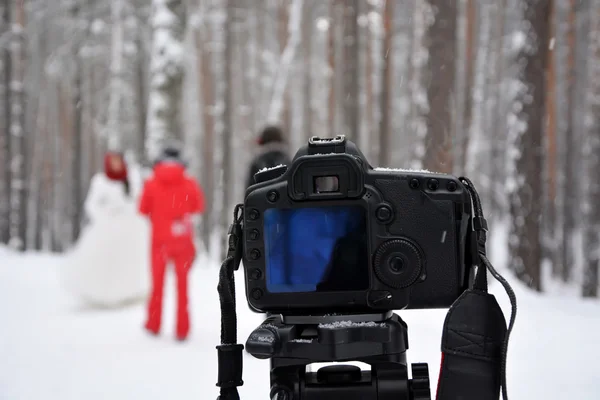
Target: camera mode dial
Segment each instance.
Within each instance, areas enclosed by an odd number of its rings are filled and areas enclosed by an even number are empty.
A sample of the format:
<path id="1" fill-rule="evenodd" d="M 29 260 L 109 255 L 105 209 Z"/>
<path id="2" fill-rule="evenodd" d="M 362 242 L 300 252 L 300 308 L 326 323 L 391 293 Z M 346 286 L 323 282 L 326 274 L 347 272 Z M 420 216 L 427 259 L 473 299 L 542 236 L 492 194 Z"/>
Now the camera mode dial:
<path id="1" fill-rule="evenodd" d="M 381 282 L 393 288 L 398 289 L 407 287 L 413 284 L 419 277 L 421 273 L 423 262 L 423 258 L 419 249 L 415 244 L 406 239 L 393 239 L 381 244 L 377 250 L 374 257 L 374 268 L 376 275 Z"/>

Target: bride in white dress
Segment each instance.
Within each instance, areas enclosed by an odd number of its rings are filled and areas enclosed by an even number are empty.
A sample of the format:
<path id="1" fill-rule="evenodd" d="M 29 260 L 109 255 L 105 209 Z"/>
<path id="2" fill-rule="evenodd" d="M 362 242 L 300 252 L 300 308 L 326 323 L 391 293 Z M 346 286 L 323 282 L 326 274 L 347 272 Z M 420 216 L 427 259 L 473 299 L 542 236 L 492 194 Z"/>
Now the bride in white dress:
<path id="1" fill-rule="evenodd" d="M 137 214 L 137 200 L 142 183 L 141 171 L 127 167 L 122 156 L 117 153 L 109 153 L 105 158 L 105 171 L 95 175 L 92 179 L 84 207 L 88 220 L 78 241 L 66 255 L 64 267 L 61 272 L 63 282 L 67 290 L 85 305 L 95 307 L 116 307 L 144 300 L 148 293 L 150 285 L 149 254 L 149 228 L 147 220 Z"/>

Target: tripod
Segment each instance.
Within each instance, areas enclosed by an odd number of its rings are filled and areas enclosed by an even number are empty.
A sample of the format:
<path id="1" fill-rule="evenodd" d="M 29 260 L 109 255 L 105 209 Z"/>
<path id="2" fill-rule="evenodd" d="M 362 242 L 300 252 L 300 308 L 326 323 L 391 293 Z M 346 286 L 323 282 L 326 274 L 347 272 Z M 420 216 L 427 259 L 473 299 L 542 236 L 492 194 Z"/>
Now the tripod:
<path id="1" fill-rule="evenodd" d="M 316 317 L 312 316 L 269 316 L 249 337 L 246 343 L 246 350 L 255 357 L 261 359 L 271 359 L 271 400 L 332 400 L 337 398 L 347 400 L 431 400 L 427 364 L 411 364 L 412 379 L 408 379 L 406 352 L 408 346 L 407 325 L 398 315 L 389 312 L 384 314 L 371 314 Z M 316 372 L 306 372 L 306 366 L 312 363 L 354 361 L 371 365 L 371 371 L 362 371 L 359 367 L 341 364 L 322 367 Z"/>

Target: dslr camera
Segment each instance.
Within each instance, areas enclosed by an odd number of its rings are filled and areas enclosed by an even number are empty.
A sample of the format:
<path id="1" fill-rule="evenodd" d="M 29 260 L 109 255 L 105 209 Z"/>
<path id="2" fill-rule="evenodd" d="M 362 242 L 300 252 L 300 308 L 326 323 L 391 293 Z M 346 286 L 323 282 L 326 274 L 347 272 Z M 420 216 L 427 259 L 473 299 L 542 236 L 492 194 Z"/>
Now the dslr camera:
<path id="1" fill-rule="evenodd" d="M 377 313 L 397 309 L 448 308 L 469 286 L 469 223 L 472 212 L 471 199 L 465 186 L 454 176 L 423 171 L 382 168 L 373 168 L 358 148 L 343 136 L 332 138 L 313 137 L 296 154 L 291 165 L 265 169 L 255 175 L 256 183 L 247 189 L 244 205 L 243 255 L 247 298 L 250 308 L 257 312 L 296 316 Z"/>

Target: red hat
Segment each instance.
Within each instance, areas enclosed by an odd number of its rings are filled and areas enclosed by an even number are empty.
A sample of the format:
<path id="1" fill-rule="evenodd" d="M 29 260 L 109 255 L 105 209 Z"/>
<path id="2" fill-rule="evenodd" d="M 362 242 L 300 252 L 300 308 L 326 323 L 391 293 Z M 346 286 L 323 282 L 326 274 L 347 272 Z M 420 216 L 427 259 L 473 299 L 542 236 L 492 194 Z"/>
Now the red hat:
<path id="1" fill-rule="evenodd" d="M 112 180 L 121 181 L 126 181 L 128 172 L 127 171 L 127 167 L 126 163 L 122 154 L 117 152 L 106 152 L 104 159 L 104 171 L 107 177 Z M 111 164 L 111 159 L 116 157 L 119 158 L 122 164 L 122 168 L 119 170 L 115 170 Z"/>

